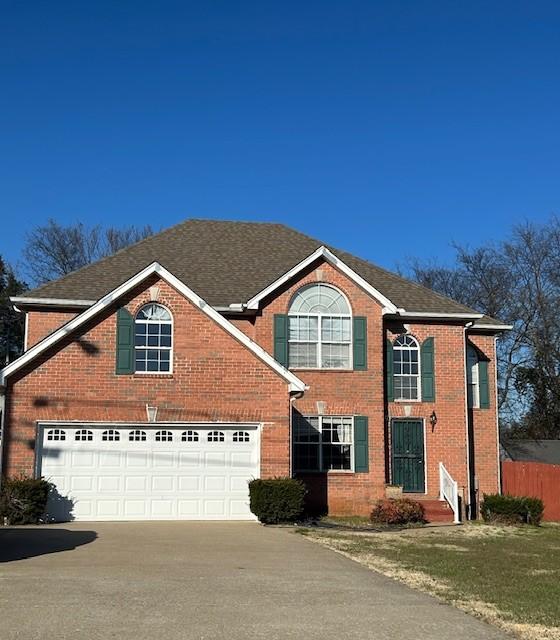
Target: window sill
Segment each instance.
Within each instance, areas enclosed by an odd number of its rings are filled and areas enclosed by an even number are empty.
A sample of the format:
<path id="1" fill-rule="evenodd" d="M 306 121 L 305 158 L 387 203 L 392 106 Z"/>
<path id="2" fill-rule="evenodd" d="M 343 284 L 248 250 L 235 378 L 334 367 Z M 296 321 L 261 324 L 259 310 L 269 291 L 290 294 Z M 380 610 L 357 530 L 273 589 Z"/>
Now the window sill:
<path id="1" fill-rule="evenodd" d="M 341 475 L 345 476 L 349 475 L 353 475 L 356 473 L 352 470 L 339 470 L 317 471 L 316 470 L 298 471 L 294 470 L 292 473 L 302 475 L 325 475 L 325 474 L 329 476 L 334 475 Z"/>
<path id="2" fill-rule="evenodd" d="M 146 373 L 136 372 L 131 375 L 135 378 L 142 379 L 171 379 L 174 377 L 172 373 L 154 373 L 150 372 Z"/>
<path id="3" fill-rule="evenodd" d="M 352 373 L 356 371 L 352 368 L 319 368 L 289 367 L 289 371 L 314 372 L 322 372 L 326 373 L 331 372 L 335 372 L 339 373 L 343 372 Z"/>
<path id="4" fill-rule="evenodd" d="M 393 401 L 394 403 L 403 404 L 408 404 L 412 403 L 419 404 L 423 402 L 421 399 L 394 399 Z"/>

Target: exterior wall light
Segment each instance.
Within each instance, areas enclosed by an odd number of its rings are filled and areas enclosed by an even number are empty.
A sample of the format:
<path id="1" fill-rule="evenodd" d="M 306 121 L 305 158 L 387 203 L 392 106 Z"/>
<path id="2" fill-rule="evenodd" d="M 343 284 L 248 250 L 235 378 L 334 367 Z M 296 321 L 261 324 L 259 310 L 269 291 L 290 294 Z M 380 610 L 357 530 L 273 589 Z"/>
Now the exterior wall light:
<path id="1" fill-rule="evenodd" d="M 429 418 L 430 423 L 432 428 L 432 433 L 434 430 L 438 420 L 437 417 L 435 410 L 433 410 Z"/>

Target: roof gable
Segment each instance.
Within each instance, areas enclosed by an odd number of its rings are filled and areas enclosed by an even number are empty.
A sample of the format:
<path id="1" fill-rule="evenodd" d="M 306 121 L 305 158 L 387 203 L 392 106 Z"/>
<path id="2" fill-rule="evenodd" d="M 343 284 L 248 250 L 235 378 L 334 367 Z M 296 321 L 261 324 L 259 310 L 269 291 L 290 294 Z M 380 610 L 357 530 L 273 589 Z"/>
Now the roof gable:
<path id="1" fill-rule="evenodd" d="M 227 332 L 279 375 L 284 378 L 289 385 L 290 391 L 304 391 L 307 387 L 300 379 L 277 362 L 272 356 L 226 319 L 179 279 L 157 262 L 153 262 L 145 268 L 107 294 L 87 309 L 27 351 L 21 356 L 0 371 L 0 385 L 4 385 L 7 378 L 64 338 L 75 331 L 112 304 L 151 275 L 156 274 L 167 282 L 194 304 L 201 312 L 206 314 Z"/>
<path id="2" fill-rule="evenodd" d="M 281 224 L 202 220 L 191 219 L 143 240 L 108 257 L 31 291 L 17 300 L 22 303 L 29 299 L 34 299 L 33 304 L 57 304 L 65 300 L 81 303 L 99 299 L 153 262 L 157 262 L 190 286 L 214 307 L 226 307 L 251 302 L 262 292 L 320 249 L 329 252 L 397 309 L 424 314 L 474 314 L 473 310 L 420 285 L 412 282 L 347 252 L 335 248 Z"/>

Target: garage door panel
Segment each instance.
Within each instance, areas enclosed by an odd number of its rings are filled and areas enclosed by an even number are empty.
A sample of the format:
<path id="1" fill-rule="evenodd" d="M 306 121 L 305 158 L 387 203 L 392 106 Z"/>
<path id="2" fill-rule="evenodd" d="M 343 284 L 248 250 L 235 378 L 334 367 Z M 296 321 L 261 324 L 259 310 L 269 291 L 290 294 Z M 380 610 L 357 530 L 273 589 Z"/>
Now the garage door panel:
<path id="1" fill-rule="evenodd" d="M 149 461 L 149 452 L 130 451 L 126 453 L 126 466 L 134 468 L 147 468 Z"/>
<path id="2" fill-rule="evenodd" d="M 191 429 L 184 426 L 169 428 L 158 433 L 157 428 L 111 427 L 86 427 L 77 424 L 74 428 L 56 428 L 56 434 L 43 426 L 42 445 L 39 449 L 39 472 L 54 482 L 62 501 L 49 498 L 48 515 L 54 520 L 68 520 L 68 496 L 74 503 L 71 516 L 78 520 L 207 519 L 255 519 L 249 509 L 248 480 L 259 475 L 259 431 L 251 426 L 220 428 L 210 426 Z"/>

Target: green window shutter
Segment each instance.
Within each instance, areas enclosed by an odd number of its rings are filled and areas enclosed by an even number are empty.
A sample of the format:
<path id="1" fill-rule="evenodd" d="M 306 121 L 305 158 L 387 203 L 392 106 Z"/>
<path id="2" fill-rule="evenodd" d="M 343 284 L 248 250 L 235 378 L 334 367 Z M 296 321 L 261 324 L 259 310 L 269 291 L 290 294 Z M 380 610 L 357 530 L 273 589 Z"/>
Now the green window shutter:
<path id="1" fill-rule="evenodd" d="M 354 470 L 356 473 L 369 471 L 368 440 L 368 417 L 364 416 L 354 416 Z"/>
<path id="2" fill-rule="evenodd" d="M 288 316 L 283 314 L 276 314 L 274 317 L 274 357 L 279 363 L 285 367 L 288 367 Z"/>
<path id="3" fill-rule="evenodd" d="M 385 381 L 387 401 L 391 403 L 394 399 L 394 376 L 393 353 L 393 346 L 391 341 L 388 339 L 386 340 L 385 359 Z"/>
<path id="4" fill-rule="evenodd" d="M 479 403 L 481 409 L 488 409 L 490 406 L 489 387 L 488 368 L 488 362 L 483 360 L 478 361 L 479 385 Z"/>
<path id="5" fill-rule="evenodd" d="M 365 317 L 353 317 L 353 370 L 367 370 L 367 321 Z"/>
<path id="6" fill-rule="evenodd" d="M 126 308 L 120 308 L 117 313 L 116 355 L 116 374 L 130 374 L 134 373 L 134 320 Z"/>
<path id="7" fill-rule="evenodd" d="M 422 401 L 434 402 L 435 398 L 435 378 L 434 355 L 434 337 L 429 337 L 421 344 L 421 373 Z"/>

